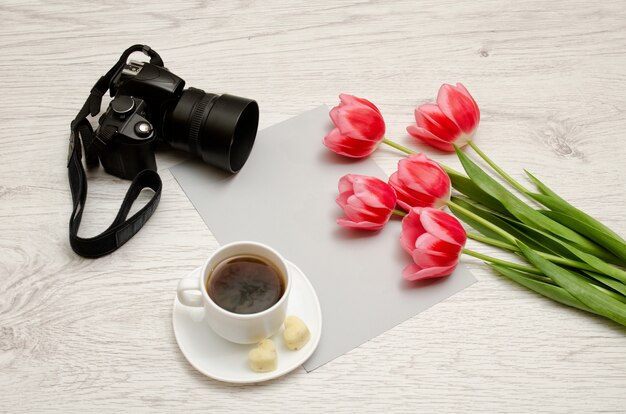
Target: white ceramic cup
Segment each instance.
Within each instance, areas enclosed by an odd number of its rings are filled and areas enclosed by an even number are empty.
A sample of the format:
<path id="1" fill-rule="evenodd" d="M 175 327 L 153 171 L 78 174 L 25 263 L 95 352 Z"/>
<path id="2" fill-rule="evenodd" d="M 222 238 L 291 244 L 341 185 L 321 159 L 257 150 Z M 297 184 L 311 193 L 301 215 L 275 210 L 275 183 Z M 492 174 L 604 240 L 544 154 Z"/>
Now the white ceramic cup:
<path id="1" fill-rule="evenodd" d="M 271 336 L 278 331 L 285 319 L 289 295 L 291 288 L 291 278 L 285 261 L 280 254 L 268 246 L 257 242 L 244 241 L 228 244 L 220 248 L 212 254 L 204 265 L 200 274 L 196 272 L 180 281 L 177 290 L 178 300 L 184 305 L 192 307 L 204 307 L 206 320 L 213 331 L 225 339 L 235 343 L 244 344 L 251 344 Z M 207 281 L 216 266 L 225 260 L 238 255 L 251 255 L 260 257 L 272 263 L 285 278 L 285 287 L 284 292 L 279 301 L 269 308 L 260 312 L 251 314 L 239 314 L 231 312 L 220 307 L 212 300 L 207 291 Z"/>

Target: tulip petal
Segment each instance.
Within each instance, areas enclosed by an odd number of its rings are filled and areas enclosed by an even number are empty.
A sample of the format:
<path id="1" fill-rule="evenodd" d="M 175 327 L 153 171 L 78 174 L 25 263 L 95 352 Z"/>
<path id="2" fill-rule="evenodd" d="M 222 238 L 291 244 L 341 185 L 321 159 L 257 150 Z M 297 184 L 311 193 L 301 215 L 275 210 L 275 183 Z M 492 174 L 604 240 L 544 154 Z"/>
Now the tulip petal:
<path id="1" fill-rule="evenodd" d="M 415 244 L 418 237 L 426 232 L 420 220 L 419 213 L 420 208 L 412 208 L 402 220 L 402 229 L 400 237 L 400 241 L 401 245 L 406 252 L 410 254 L 415 250 Z"/>
<path id="2" fill-rule="evenodd" d="M 419 235 L 420 234 L 418 229 L 408 229 L 402 231 L 400 237 L 400 243 L 402 247 L 408 254 L 412 254 L 412 253 L 415 248 L 415 242 Z"/>
<path id="3" fill-rule="evenodd" d="M 458 260 L 462 247 L 456 244 L 452 244 L 444 241 L 428 233 L 424 233 L 418 237 L 415 243 L 415 249 L 412 253 L 412 256 L 415 263 L 423 267 L 427 267 L 446 266 L 451 265 Z"/>
<path id="4" fill-rule="evenodd" d="M 390 210 L 394 208 L 396 204 L 396 195 L 394 190 L 390 185 L 375 177 L 352 174 L 347 174 L 340 179 L 338 186 L 340 194 L 348 192 L 355 195 L 359 199 L 361 203 L 375 209 L 379 209 Z"/>
<path id="5" fill-rule="evenodd" d="M 380 111 L 373 103 L 366 99 L 357 97 L 356 96 L 342 93 L 339 97 L 341 104 L 348 105 L 353 105 L 357 106 L 360 105 L 364 105 L 368 106 L 378 113 L 380 114 Z"/>
<path id="6" fill-rule="evenodd" d="M 335 128 L 324 137 L 323 143 L 327 147 L 338 154 L 354 158 L 361 158 L 369 156 L 377 147 L 377 142 L 357 140 L 345 135 L 341 134 L 338 128 Z"/>
<path id="7" fill-rule="evenodd" d="M 414 281 L 441 277 L 448 276 L 453 272 L 457 265 L 442 267 L 426 268 L 422 268 L 415 264 L 408 264 L 403 271 L 403 278 L 409 281 Z"/>
<path id="8" fill-rule="evenodd" d="M 414 112 L 417 126 L 427 130 L 441 140 L 448 142 L 454 142 L 461 132 L 461 130 L 454 121 L 444 114 L 439 106 L 432 104 L 425 104 L 417 108 Z"/>
<path id="9" fill-rule="evenodd" d="M 358 107 L 354 106 L 346 107 L 339 106 L 334 108 L 330 112 L 331 118 L 337 127 L 343 135 L 347 135 L 355 139 L 374 141 L 378 142 L 384 136 L 385 130 L 385 124 L 381 115 L 370 107 L 366 106 L 362 106 Z"/>
<path id="10" fill-rule="evenodd" d="M 456 245 L 456 253 L 453 248 L 449 251 L 423 250 L 419 248 L 413 251 L 412 255 L 411 255 L 415 263 L 422 267 L 438 267 L 455 265 L 454 264 L 459 261 L 462 247 Z M 455 245 L 447 244 L 451 247 Z M 446 248 L 441 246 L 440 246 L 437 248 Z"/>
<path id="11" fill-rule="evenodd" d="M 407 210 L 413 207 L 428 207 L 432 205 L 431 201 L 427 201 L 417 200 L 408 196 L 409 197 L 403 198 L 398 197 L 398 201 L 397 202 L 400 207 L 406 210 Z"/>
<path id="12" fill-rule="evenodd" d="M 450 179 L 443 169 L 437 163 L 420 153 L 421 154 L 413 154 L 398 162 L 398 176 L 399 180 L 403 185 L 412 190 L 430 195 L 436 198 L 449 197 L 451 189 L 451 184 Z"/>
<path id="13" fill-rule="evenodd" d="M 350 141 L 358 141 L 369 142 L 373 141 L 370 138 L 361 136 L 361 134 L 354 135 L 347 132 L 353 132 L 344 125 L 343 129 L 339 127 L 339 124 L 343 122 L 345 124 L 346 121 L 341 118 L 345 116 L 345 106 L 340 105 L 331 109 L 329 113 L 330 117 L 332 121 L 335 125 L 342 135 L 347 136 Z"/>
<path id="14" fill-rule="evenodd" d="M 353 158 L 362 158 L 366 157 L 370 155 L 375 151 L 377 147 L 377 143 L 369 143 L 366 145 L 342 144 L 337 145 L 337 154 L 344 155 Z M 365 142 L 364 140 L 360 142 Z"/>
<path id="15" fill-rule="evenodd" d="M 414 260 L 415 264 L 424 268 L 439 267 L 446 267 L 455 265 L 459 260 L 459 256 L 450 256 L 443 253 L 435 252 L 423 252 L 419 250 L 415 250 L 412 256 Z"/>
<path id="16" fill-rule="evenodd" d="M 478 116 L 478 119 L 480 119 L 480 111 L 478 105 L 469 92 L 462 83 L 457 83 L 456 86 L 459 92 L 463 94 L 472 102 L 474 110 Z"/>
<path id="17" fill-rule="evenodd" d="M 449 214 L 440 210 L 432 208 L 425 208 L 421 210 L 420 219 L 421 223 L 427 232 L 444 241 L 453 244 L 464 246 L 466 241 L 466 233 L 459 221 L 456 218 Z"/>
<path id="18" fill-rule="evenodd" d="M 440 89 L 437 98 L 437 103 L 443 113 L 449 118 L 455 122 L 462 131 L 471 135 L 478 125 L 480 114 L 479 114 L 477 105 L 467 90 L 463 86 L 462 90 L 447 84 L 443 84 Z"/>
<path id="19" fill-rule="evenodd" d="M 348 205 L 348 198 L 352 195 L 351 192 L 347 191 L 339 194 L 339 195 L 336 199 L 337 204 L 343 209 L 344 208 Z"/>
<path id="20" fill-rule="evenodd" d="M 362 176 L 355 179 L 354 186 L 354 193 L 360 200 L 369 206 L 376 208 L 393 209 L 396 203 L 396 195 L 394 190 L 388 184 L 377 178 L 373 177 L 362 177 Z"/>
<path id="21" fill-rule="evenodd" d="M 395 173 L 390 177 L 389 182 L 396 192 L 397 196 L 397 202 L 404 210 L 409 210 L 413 207 L 432 207 L 439 208 L 440 201 L 433 197 L 426 194 L 413 192 L 409 193 L 403 186 L 403 185 L 396 180 L 397 173 Z"/>
<path id="22" fill-rule="evenodd" d="M 433 147 L 442 151 L 449 152 L 454 152 L 454 146 L 450 143 L 442 140 L 437 137 L 425 129 L 418 127 L 414 125 L 407 126 L 407 132 L 412 136 L 422 142 Z"/>
<path id="23" fill-rule="evenodd" d="M 425 233 L 420 235 L 415 242 L 415 249 L 420 250 L 427 253 L 441 256 L 444 255 L 452 257 L 457 257 L 462 247 L 455 243 L 450 243 L 445 241 L 430 233 Z"/>
<path id="24" fill-rule="evenodd" d="M 355 222 L 350 220 L 346 218 L 338 218 L 336 221 L 337 224 L 343 227 L 350 228 L 368 230 L 379 230 L 383 228 L 385 223 L 379 223 L 365 222 L 367 221 L 361 222 Z"/>
<path id="25" fill-rule="evenodd" d="M 414 197 L 413 195 L 406 193 L 401 189 L 396 190 L 398 197 L 397 202 L 403 209 L 408 210 L 414 207 L 431 207 L 436 201 L 436 199 L 427 196 L 419 197 Z"/>
<path id="26" fill-rule="evenodd" d="M 351 192 L 353 188 L 353 185 L 354 179 L 356 175 L 354 174 L 347 174 L 343 176 L 339 179 L 338 185 L 338 189 L 340 193 L 344 193 L 349 191 Z"/>
<path id="27" fill-rule="evenodd" d="M 355 221 L 360 221 L 387 222 L 392 210 L 389 209 L 376 209 L 362 202 L 359 198 L 352 194 L 347 198 L 347 203 L 343 208 L 347 217 Z"/>

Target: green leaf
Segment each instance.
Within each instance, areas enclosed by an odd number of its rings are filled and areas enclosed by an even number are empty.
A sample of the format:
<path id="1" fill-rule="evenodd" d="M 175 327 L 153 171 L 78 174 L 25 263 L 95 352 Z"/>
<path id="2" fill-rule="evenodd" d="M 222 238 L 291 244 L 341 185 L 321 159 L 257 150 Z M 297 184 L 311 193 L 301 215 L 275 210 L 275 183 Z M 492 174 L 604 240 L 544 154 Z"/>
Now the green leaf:
<path id="1" fill-rule="evenodd" d="M 536 198 L 536 200 L 543 204 L 547 207 L 554 211 L 558 211 L 567 215 L 574 219 L 584 223 L 593 228 L 596 228 L 602 231 L 602 233 L 622 243 L 623 246 L 626 247 L 626 241 L 622 237 L 598 220 L 573 206 L 553 191 L 529 172 L 525 170 L 526 173 L 530 179 L 545 197 Z M 538 195 L 533 193 L 528 193 L 528 195 L 534 198 Z M 550 205 L 544 203 L 543 201 L 550 204 Z"/>
<path id="2" fill-rule="evenodd" d="M 548 253 L 553 253 L 571 259 L 576 259 L 578 258 L 567 249 L 563 247 L 560 241 L 552 236 L 521 223 L 512 218 L 508 218 L 494 213 L 471 201 L 453 197 L 452 201 L 469 210 L 502 229 L 536 250 Z M 482 232 L 480 228 L 475 227 L 460 216 L 459 218 L 486 236 L 491 237 L 490 235 Z M 450 208 L 456 216 L 455 210 L 450 207 Z M 499 240 L 504 241 L 501 237 Z"/>
<path id="3" fill-rule="evenodd" d="M 496 264 L 489 264 L 492 268 L 502 275 L 523 286 L 535 292 L 562 304 L 592 313 L 596 313 L 573 296 L 564 289 L 558 286 L 553 285 L 540 280 L 535 276 L 500 265 Z"/>
<path id="4" fill-rule="evenodd" d="M 596 273 L 597 272 L 584 271 L 585 274 L 618 292 L 623 296 L 622 301 L 626 301 L 626 285 L 614 279 L 607 276 Z"/>
<path id="5" fill-rule="evenodd" d="M 559 211 L 549 210 L 540 210 L 541 213 L 562 224 L 586 236 L 611 252 L 620 259 L 622 263 L 626 263 L 626 243 L 619 239 L 617 239 L 599 227 L 595 227 L 588 222 L 584 222 L 579 220 L 570 214 Z M 550 196 L 536 194 L 532 197 L 550 208 L 554 205 L 553 200 L 549 202 L 545 200 Z"/>
<path id="6" fill-rule="evenodd" d="M 451 181 L 452 187 L 459 192 L 475 200 L 479 200 L 484 205 L 493 210 L 506 215 L 510 215 L 504 206 L 497 200 L 482 190 L 471 180 L 465 176 L 451 171 L 447 171 Z"/>
<path id="7" fill-rule="evenodd" d="M 563 245 L 581 260 L 589 265 L 599 272 L 603 274 L 611 277 L 618 280 L 623 283 L 626 283 L 626 272 L 610 264 L 609 264 L 595 256 L 589 254 L 580 250 L 573 246 L 564 243 Z"/>
<path id="8" fill-rule="evenodd" d="M 491 230 L 487 227 L 463 213 L 453 206 L 449 206 L 449 208 L 454 215 L 460 220 L 470 226 L 477 231 L 483 235 L 502 242 L 509 242 L 508 240 L 497 233 Z"/>
<path id="9" fill-rule="evenodd" d="M 448 207 L 454 215 L 462 221 L 481 233 L 486 236 L 503 242 L 509 242 L 506 238 L 477 221 L 462 212 L 453 205 L 448 205 Z M 471 205 L 463 200 L 452 196 L 452 201 L 457 204 L 477 214 Z M 497 225 L 497 223 L 487 218 L 492 224 Z"/>
<path id="10" fill-rule="evenodd" d="M 581 275 L 571 272 L 544 259 L 523 243 L 518 242 L 518 245 L 526 258 L 560 286 L 577 299 L 595 312 L 613 320 L 621 325 L 626 326 L 626 304 L 604 293 L 596 286 L 591 284 Z"/>
<path id="11" fill-rule="evenodd" d="M 510 224 L 526 234 L 531 238 L 535 240 L 540 240 L 542 244 L 549 247 L 555 253 L 563 257 L 578 260 L 579 256 L 575 255 L 570 249 L 571 245 L 566 241 L 559 238 L 545 231 L 537 229 L 517 221 L 506 219 Z M 617 263 L 620 261 L 607 251 L 603 251 L 598 257 L 612 263 Z M 531 244 L 525 243 L 537 251 Z M 523 242 L 525 240 L 519 239 Z"/>
<path id="12" fill-rule="evenodd" d="M 451 199 L 453 201 L 460 201 L 465 204 L 471 206 L 476 209 L 498 218 L 509 221 L 516 221 L 516 218 L 510 214 L 503 214 L 499 212 L 493 210 L 489 208 L 485 205 L 478 201 L 465 197 L 458 197 L 452 196 Z"/>
<path id="13" fill-rule="evenodd" d="M 455 147 L 456 153 L 469 177 L 485 192 L 503 204 L 507 210 L 525 224 L 539 227 L 575 244 L 585 251 L 598 255 L 603 254 L 604 249 L 567 227 L 543 215 L 526 204 L 505 188 L 485 172 L 459 149 Z"/>
<path id="14" fill-rule="evenodd" d="M 522 223 L 510 221 L 512 225 L 522 230 L 530 235 L 534 240 L 541 240 L 546 243 L 552 243 L 552 245 L 561 257 L 577 260 L 581 260 L 599 272 L 612 277 L 622 282 L 626 277 L 626 272 L 605 262 L 599 258 L 582 251 L 564 241 L 542 231 L 534 229 Z M 523 239 L 519 239 L 534 250 L 542 250 L 533 248 L 531 244 L 525 243 Z M 617 281 L 615 283 L 622 283 Z M 559 249 L 556 248 L 558 245 Z M 593 277 L 597 279 L 594 275 Z"/>

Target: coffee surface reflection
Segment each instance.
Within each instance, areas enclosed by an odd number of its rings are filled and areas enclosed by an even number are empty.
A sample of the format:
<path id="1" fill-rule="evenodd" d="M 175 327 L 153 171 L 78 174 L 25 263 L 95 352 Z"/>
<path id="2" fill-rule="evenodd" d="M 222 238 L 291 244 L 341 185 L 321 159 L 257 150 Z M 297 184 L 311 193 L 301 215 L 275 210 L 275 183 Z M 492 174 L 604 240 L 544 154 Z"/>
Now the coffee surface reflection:
<path id="1" fill-rule="evenodd" d="M 260 257 L 248 255 L 239 255 L 225 260 L 216 265 L 207 279 L 207 293 L 216 304 L 227 311 L 239 314 L 249 314 L 261 312 L 269 308 L 279 301 L 285 290 L 285 278 L 272 263 Z"/>

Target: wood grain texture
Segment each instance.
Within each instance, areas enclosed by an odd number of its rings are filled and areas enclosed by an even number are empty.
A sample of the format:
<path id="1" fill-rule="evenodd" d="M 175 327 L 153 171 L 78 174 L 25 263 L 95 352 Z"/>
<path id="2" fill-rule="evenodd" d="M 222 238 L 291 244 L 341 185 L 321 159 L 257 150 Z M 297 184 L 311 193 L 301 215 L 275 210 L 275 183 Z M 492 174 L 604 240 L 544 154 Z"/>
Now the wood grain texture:
<path id="1" fill-rule="evenodd" d="M 473 258 L 465 258 L 480 281 L 472 287 L 309 374 L 300 369 L 280 379 L 256 386 L 231 386 L 202 377 L 184 359 L 175 345 L 171 324 L 172 301 L 177 280 L 200 263 L 218 245 L 168 171 L 161 171 L 165 186 L 160 207 L 146 227 L 119 252 L 96 261 L 78 258 L 68 246 L 67 222 L 71 209 L 65 165 L 69 124 L 95 81 L 130 43 L 147 43 L 160 52 L 168 66 L 193 86 L 257 98 L 262 109 L 261 127 L 265 127 L 323 103 L 333 106 L 340 91 L 358 94 L 377 103 L 388 121 L 388 137 L 422 150 L 405 132 L 415 106 L 433 100 L 441 82 L 465 82 L 482 108 L 482 119 L 477 139 L 482 148 L 517 178 L 526 167 L 576 205 L 591 212 L 624 236 L 626 232 L 625 190 L 626 70 L 626 4 L 622 1 L 402 1 L 164 1 L 150 6 L 128 1 L 81 2 L 4 0 L 0 6 L 0 126 L 0 412 L 172 412 L 177 409 L 210 412 L 454 412 L 624 412 L 626 401 L 626 332 L 615 324 L 548 301 L 495 275 Z M 101 172 L 93 172 L 81 235 L 94 235 L 103 230 L 113 217 L 128 185 Z M 373 157 L 390 174 L 400 155 L 383 147 Z M 176 154 L 159 154 L 159 167 L 163 170 L 184 158 Z M 455 157 L 428 151 L 435 158 L 457 167 Z"/>

